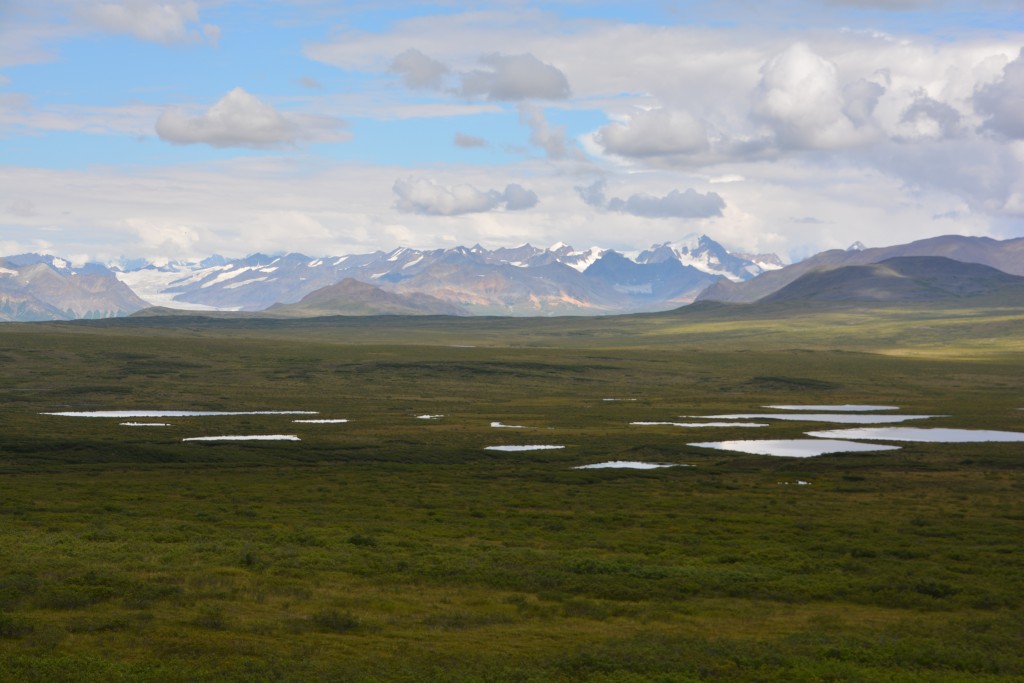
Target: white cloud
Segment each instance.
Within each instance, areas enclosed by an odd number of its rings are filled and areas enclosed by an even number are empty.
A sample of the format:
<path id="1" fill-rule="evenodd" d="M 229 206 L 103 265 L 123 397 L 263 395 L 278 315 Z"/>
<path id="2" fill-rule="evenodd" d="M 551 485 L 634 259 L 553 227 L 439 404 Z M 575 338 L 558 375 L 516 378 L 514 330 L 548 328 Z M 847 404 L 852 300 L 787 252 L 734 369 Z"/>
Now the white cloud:
<path id="1" fill-rule="evenodd" d="M 517 184 L 509 184 L 504 191 L 491 190 L 482 191 L 468 184 L 445 186 L 425 178 L 409 178 L 396 180 L 393 186 L 393 192 L 397 196 L 396 207 L 399 211 L 436 216 L 453 216 L 465 214 L 490 212 L 503 206 L 507 211 L 518 211 L 533 208 L 538 202 L 537 194 Z"/>
<path id="2" fill-rule="evenodd" d="M 289 113 L 284 114 L 237 86 L 204 113 L 194 116 L 180 109 L 166 110 L 156 122 L 156 131 L 160 138 L 174 144 L 205 144 L 215 147 L 242 147 L 269 148 L 285 146 L 308 140 L 339 141 L 349 138 L 347 132 L 343 131 L 345 123 L 336 118 Z"/>
<path id="3" fill-rule="evenodd" d="M 447 66 L 416 49 L 409 49 L 395 57 L 390 66 L 390 71 L 401 74 L 405 85 L 410 88 L 417 89 L 425 88 L 430 89 L 441 89 L 444 76 L 450 71 Z"/>
<path id="4" fill-rule="evenodd" d="M 703 194 L 691 188 L 681 191 L 675 189 L 663 196 L 656 196 L 645 193 L 636 193 L 625 199 L 617 198 L 605 199 L 605 181 L 599 180 L 588 186 L 575 188 L 579 195 L 587 205 L 613 212 L 624 213 L 639 217 L 654 218 L 707 218 L 721 215 L 726 205 L 722 197 L 713 191 Z"/>
<path id="5" fill-rule="evenodd" d="M 530 144 L 543 149 L 548 158 L 558 160 L 570 158 L 578 160 L 583 159 L 583 154 L 575 142 L 567 139 L 565 126 L 552 126 L 546 119 L 543 109 L 537 106 L 528 104 L 519 105 L 520 122 L 528 126 L 531 132 L 529 140 Z"/>
<path id="6" fill-rule="evenodd" d="M 903 113 L 901 120 L 907 130 L 903 135 L 897 136 L 897 139 L 908 140 L 923 138 L 937 139 L 958 137 L 964 134 L 963 117 L 957 110 L 948 104 L 934 99 L 926 95 L 922 94 L 911 103 Z"/>
<path id="7" fill-rule="evenodd" d="M 624 123 L 613 123 L 603 127 L 595 134 L 594 139 L 606 152 L 626 157 L 652 157 L 690 154 L 706 150 L 708 146 L 707 132 L 703 123 L 685 111 L 672 111 L 662 108 L 638 111 Z"/>
<path id="8" fill-rule="evenodd" d="M 220 29 L 214 25 L 200 25 L 198 4 L 191 0 L 125 0 L 121 2 L 94 2 L 78 8 L 79 12 L 101 30 L 132 35 L 138 39 L 167 44 L 196 41 L 204 39 L 215 45 L 220 38 Z"/>
<path id="9" fill-rule="evenodd" d="M 502 200 L 505 204 L 505 208 L 510 211 L 519 211 L 533 208 L 538 204 L 539 200 L 537 194 L 531 190 L 525 189 L 521 185 L 512 183 L 508 185 L 502 195 Z"/>
<path id="10" fill-rule="evenodd" d="M 518 54 L 512 55 L 489 53 L 478 57 L 477 63 L 487 68 L 455 71 L 445 64 L 415 48 L 410 48 L 393 58 L 388 66 L 390 72 L 400 74 L 406 87 L 413 89 L 433 90 L 472 99 L 480 98 L 492 101 L 519 101 L 531 99 L 564 99 L 570 96 L 570 87 L 564 73 L 554 66 L 543 62 L 532 54 Z M 448 80 L 456 82 L 455 86 L 448 84 Z M 322 49 L 313 52 L 323 53 Z"/>
<path id="11" fill-rule="evenodd" d="M 984 128 L 1010 138 L 1024 139 L 1024 47 L 1016 58 L 1006 65 L 999 80 L 980 88 L 974 97 L 974 105 L 985 117 Z"/>
<path id="12" fill-rule="evenodd" d="M 836 64 L 819 56 L 805 43 L 795 43 L 766 63 L 761 70 L 762 78 L 759 95 L 753 112 L 771 125 L 782 147 L 801 149 L 834 149 L 864 144 L 878 139 L 877 131 L 870 125 L 857 126 L 845 112 L 848 104 L 840 84 Z M 850 108 L 861 111 L 860 118 L 867 119 L 870 114 L 863 100 Z"/>
<path id="13" fill-rule="evenodd" d="M 475 70 L 461 74 L 460 95 L 471 97 L 483 97 L 490 100 L 513 101 L 528 99 L 566 99 L 570 94 L 569 83 L 564 73 L 552 65 L 541 61 L 531 54 L 508 55 L 490 54 L 480 57 L 480 63 L 490 68 L 486 70 Z"/>

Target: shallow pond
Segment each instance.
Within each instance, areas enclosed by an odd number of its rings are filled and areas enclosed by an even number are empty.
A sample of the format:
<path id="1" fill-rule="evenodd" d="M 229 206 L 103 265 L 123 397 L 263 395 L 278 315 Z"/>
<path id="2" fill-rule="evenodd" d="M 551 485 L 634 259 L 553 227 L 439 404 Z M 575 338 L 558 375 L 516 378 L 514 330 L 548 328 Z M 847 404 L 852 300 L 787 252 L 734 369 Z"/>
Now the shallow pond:
<path id="1" fill-rule="evenodd" d="M 318 411 L 194 411 L 172 410 L 99 410 L 97 411 L 82 411 L 48 412 L 40 414 L 58 416 L 100 418 L 139 418 L 227 416 L 254 415 L 315 415 Z"/>
<path id="2" fill-rule="evenodd" d="M 185 442 L 220 441 L 300 441 L 299 437 L 294 435 L 228 435 L 224 436 L 191 437 L 182 439 Z"/>
<path id="3" fill-rule="evenodd" d="M 139 427 L 163 427 L 170 426 L 170 423 L 148 422 L 124 422 L 119 424 L 120 426 Z"/>
<path id="4" fill-rule="evenodd" d="M 349 422 L 349 419 L 297 419 L 292 421 L 293 423 L 314 424 L 340 424 Z"/>
<path id="5" fill-rule="evenodd" d="M 1024 433 L 1004 431 L 939 428 L 919 428 L 890 427 L 886 428 L 859 428 L 808 432 L 808 435 L 823 438 L 854 438 L 870 440 L 944 443 L 999 442 L 1024 442 Z"/>
<path id="6" fill-rule="evenodd" d="M 713 442 L 690 443 L 689 446 L 731 451 L 758 455 L 792 457 L 811 457 L 833 453 L 856 452 L 868 452 L 898 450 L 897 446 L 858 443 L 852 441 L 820 439 L 791 439 L 789 440 L 740 440 Z"/>
<path id="7" fill-rule="evenodd" d="M 762 407 L 780 410 L 800 411 L 804 410 L 811 411 L 861 412 L 879 411 L 888 410 L 898 410 L 897 406 L 869 405 L 847 404 L 840 404 L 836 405 L 767 405 Z"/>
<path id="8" fill-rule="evenodd" d="M 705 417 L 711 419 L 741 419 L 822 422 L 858 424 L 882 424 L 941 417 L 934 415 L 884 415 L 836 413 L 759 413 L 757 414 L 728 414 L 704 416 L 682 416 L 688 418 Z"/>
<path id="9" fill-rule="evenodd" d="M 575 467 L 571 469 L 595 469 L 612 468 L 639 469 L 644 470 L 680 466 L 691 466 L 689 465 L 681 465 L 665 463 L 653 463 L 634 461 L 609 461 L 605 462 Z"/>
<path id="10" fill-rule="evenodd" d="M 513 452 L 522 451 L 551 450 L 556 449 L 564 449 L 566 446 L 558 445 L 510 445 L 506 446 L 487 446 L 484 450 Z"/>
<path id="11" fill-rule="evenodd" d="M 650 422 L 631 422 L 630 425 L 643 426 L 655 426 L 660 425 L 687 428 L 716 427 L 768 427 L 768 424 L 760 423 L 732 422 L 711 422 L 689 423 L 665 422 L 656 421 Z"/>

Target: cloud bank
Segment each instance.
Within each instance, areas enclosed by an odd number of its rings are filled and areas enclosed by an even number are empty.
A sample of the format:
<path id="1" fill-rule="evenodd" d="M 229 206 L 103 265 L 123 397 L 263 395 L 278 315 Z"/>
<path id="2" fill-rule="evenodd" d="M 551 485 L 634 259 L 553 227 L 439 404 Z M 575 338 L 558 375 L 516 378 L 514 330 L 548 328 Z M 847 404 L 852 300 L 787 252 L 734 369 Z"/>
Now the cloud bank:
<path id="1" fill-rule="evenodd" d="M 625 199 L 619 198 L 605 199 L 606 182 L 601 179 L 585 187 L 576 187 L 576 191 L 586 204 L 603 210 L 650 218 L 708 218 L 721 215 L 726 205 L 724 200 L 719 194 L 712 192 L 702 194 L 691 188 L 682 191 L 674 190 L 660 197 L 644 193 L 634 194 Z"/>
<path id="2" fill-rule="evenodd" d="M 200 24 L 199 9 L 197 3 L 191 0 L 178 1 L 158 0 L 125 0 L 121 2 L 96 2 L 80 7 L 79 12 L 98 28 L 109 32 L 129 34 L 140 40 L 169 44 L 205 40 L 215 46 L 219 40 L 221 31 L 218 26 L 210 24 Z"/>
<path id="3" fill-rule="evenodd" d="M 204 144 L 218 148 L 235 147 L 274 148 L 297 144 L 303 141 L 340 141 L 348 138 L 344 122 L 336 118 L 298 114 L 283 114 L 240 87 L 236 87 L 205 112 L 196 117 L 181 109 L 171 109 L 164 112 L 156 122 L 155 131 L 162 140 L 175 144 Z"/>
<path id="4" fill-rule="evenodd" d="M 437 216 L 454 216 L 466 214 L 490 212 L 503 207 L 506 211 L 520 211 L 532 208 L 538 204 L 538 197 L 534 192 L 516 184 L 508 184 L 504 191 L 493 190 L 481 191 L 468 184 L 445 186 L 425 178 L 411 178 L 396 180 L 393 186 L 393 193 L 397 197 L 396 208 L 401 212 Z"/>

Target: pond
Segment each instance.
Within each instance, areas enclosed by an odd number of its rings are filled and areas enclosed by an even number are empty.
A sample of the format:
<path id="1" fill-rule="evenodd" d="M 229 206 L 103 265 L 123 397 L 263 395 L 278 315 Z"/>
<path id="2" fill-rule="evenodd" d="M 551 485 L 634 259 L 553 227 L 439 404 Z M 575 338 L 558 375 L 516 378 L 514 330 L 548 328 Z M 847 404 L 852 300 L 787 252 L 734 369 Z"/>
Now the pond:
<path id="1" fill-rule="evenodd" d="M 40 414 L 57 416 L 99 418 L 150 418 L 173 417 L 237 416 L 246 415 L 316 415 L 318 411 L 198 411 L 176 410 L 99 410 L 95 411 L 81 411 L 47 412 Z"/>
<path id="2" fill-rule="evenodd" d="M 730 441 L 689 443 L 688 446 L 716 449 L 758 455 L 790 457 L 813 457 L 833 453 L 858 452 L 869 452 L 899 450 L 898 446 L 859 443 L 845 440 L 815 439 L 787 439 L 785 440 L 736 440 Z"/>
<path id="3" fill-rule="evenodd" d="M 487 446 L 484 450 L 513 452 L 524 451 L 550 450 L 557 449 L 564 449 L 566 446 L 558 445 L 507 445 L 503 446 Z"/>
<path id="4" fill-rule="evenodd" d="M 605 462 L 575 467 L 571 469 L 594 469 L 613 468 L 636 469 L 644 470 L 678 466 L 689 467 L 692 465 L 681 465 L 666 463 L 652 463 L 636 461 L 609 461 Z"/>
<path id="5" fill-rule="evenodd" d="M 840 404 L 836 405 L 766 405 L 762 407 L 780 410 L 799 411 L 803 410 L 814 411 L 859 412 L 865 412 L 889 410 L 897 410 L 898 406 L 870 405 L 846 404 Z"/>
<path id="6" fill-rule="evenodd" d="M 299 437 L 295 435 L 227 435 L 223 436 L 189 437 L 181 440 L 185 442 L 233 441 L 300 441 Z"/>
<path id="7" fill-rule="evenodd" d="M 941 417 L 936 415 L 883 415 L 836 413 L 752 413 L 750 414 L 728 414 L 704 416 L 682 416 L 690 419 L 704 417 L 711 419 L 738 419 L 798 421 L 861 424 L 882 424 Z"/>
<path id="8" fill-rule="evenodd" d="M 630 425 L 643 426 L 655 426 L 660 425 L 687 428 L 718 427 L 768 427 L 768 424 L 760 423 L 734 422 L 711 422 L 689 423 L 665 422 L 658 421 L 648 422 L 641 421 L 639 422 L 631 422 Z"/>
<path id="9" fill-rule="evenodd" d="M 998 442 L 1024 442 L 1024 433 L 1005 431 L 941 428 L 919 428 L 890 427 L 886 428 L 859 428 L 808 432 L 809 436 L 825 438 L 854 438 L 870 440 L 945 443 Z"/>

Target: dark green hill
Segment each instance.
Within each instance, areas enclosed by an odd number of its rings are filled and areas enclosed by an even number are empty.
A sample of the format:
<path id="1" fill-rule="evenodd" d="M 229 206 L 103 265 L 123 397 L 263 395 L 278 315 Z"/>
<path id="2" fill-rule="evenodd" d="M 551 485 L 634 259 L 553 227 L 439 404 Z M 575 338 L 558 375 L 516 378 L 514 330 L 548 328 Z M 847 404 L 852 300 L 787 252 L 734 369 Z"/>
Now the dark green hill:
<path id="1" fill-rule="evenodd" d="M 419 293 L 399 294 L 385 291 L 378 287 L 346 277 L 341 282 L 313 291 L 295 304 L 276 304 L 268 309 L 265 314 L 301 317 L 344 315 L 366 316 L 371 315 L 468 315 L 466 311 L 460 307 L 429 295 Z"/>
<path id="2" fill-rule="evenodd" d="M 946 235 L 888 247 L 849 251 L 834 250 L 826 251 L 781 269 L 764 273 L 753 279 L 738 284 L 722 278 L 700 294 L 697 300 L 707 300 L 740 303 L 747 303 L 762 300 L 805 275 L 819 270 L 880 263 L 892 258 L 907 257 L 943 257 L 966 263 L 983 264 L 1011 274 L 1024 276 L 1024 237 L 1001 241 L 989 238 Z"/>
<path id="3" fill-rule="evenodd" d="M 1018 296 L 1018 301 L 1024 302 L 1024 277 L 1015 276 L 985 265 L 957 261 L 943 257 L 895 257 L 875 264 L 846 266 L 812 271 L 758 301 L 765 304 L 809 302 L 856 303 L 901 303 L 946 302 L 965 298 Z"/>

